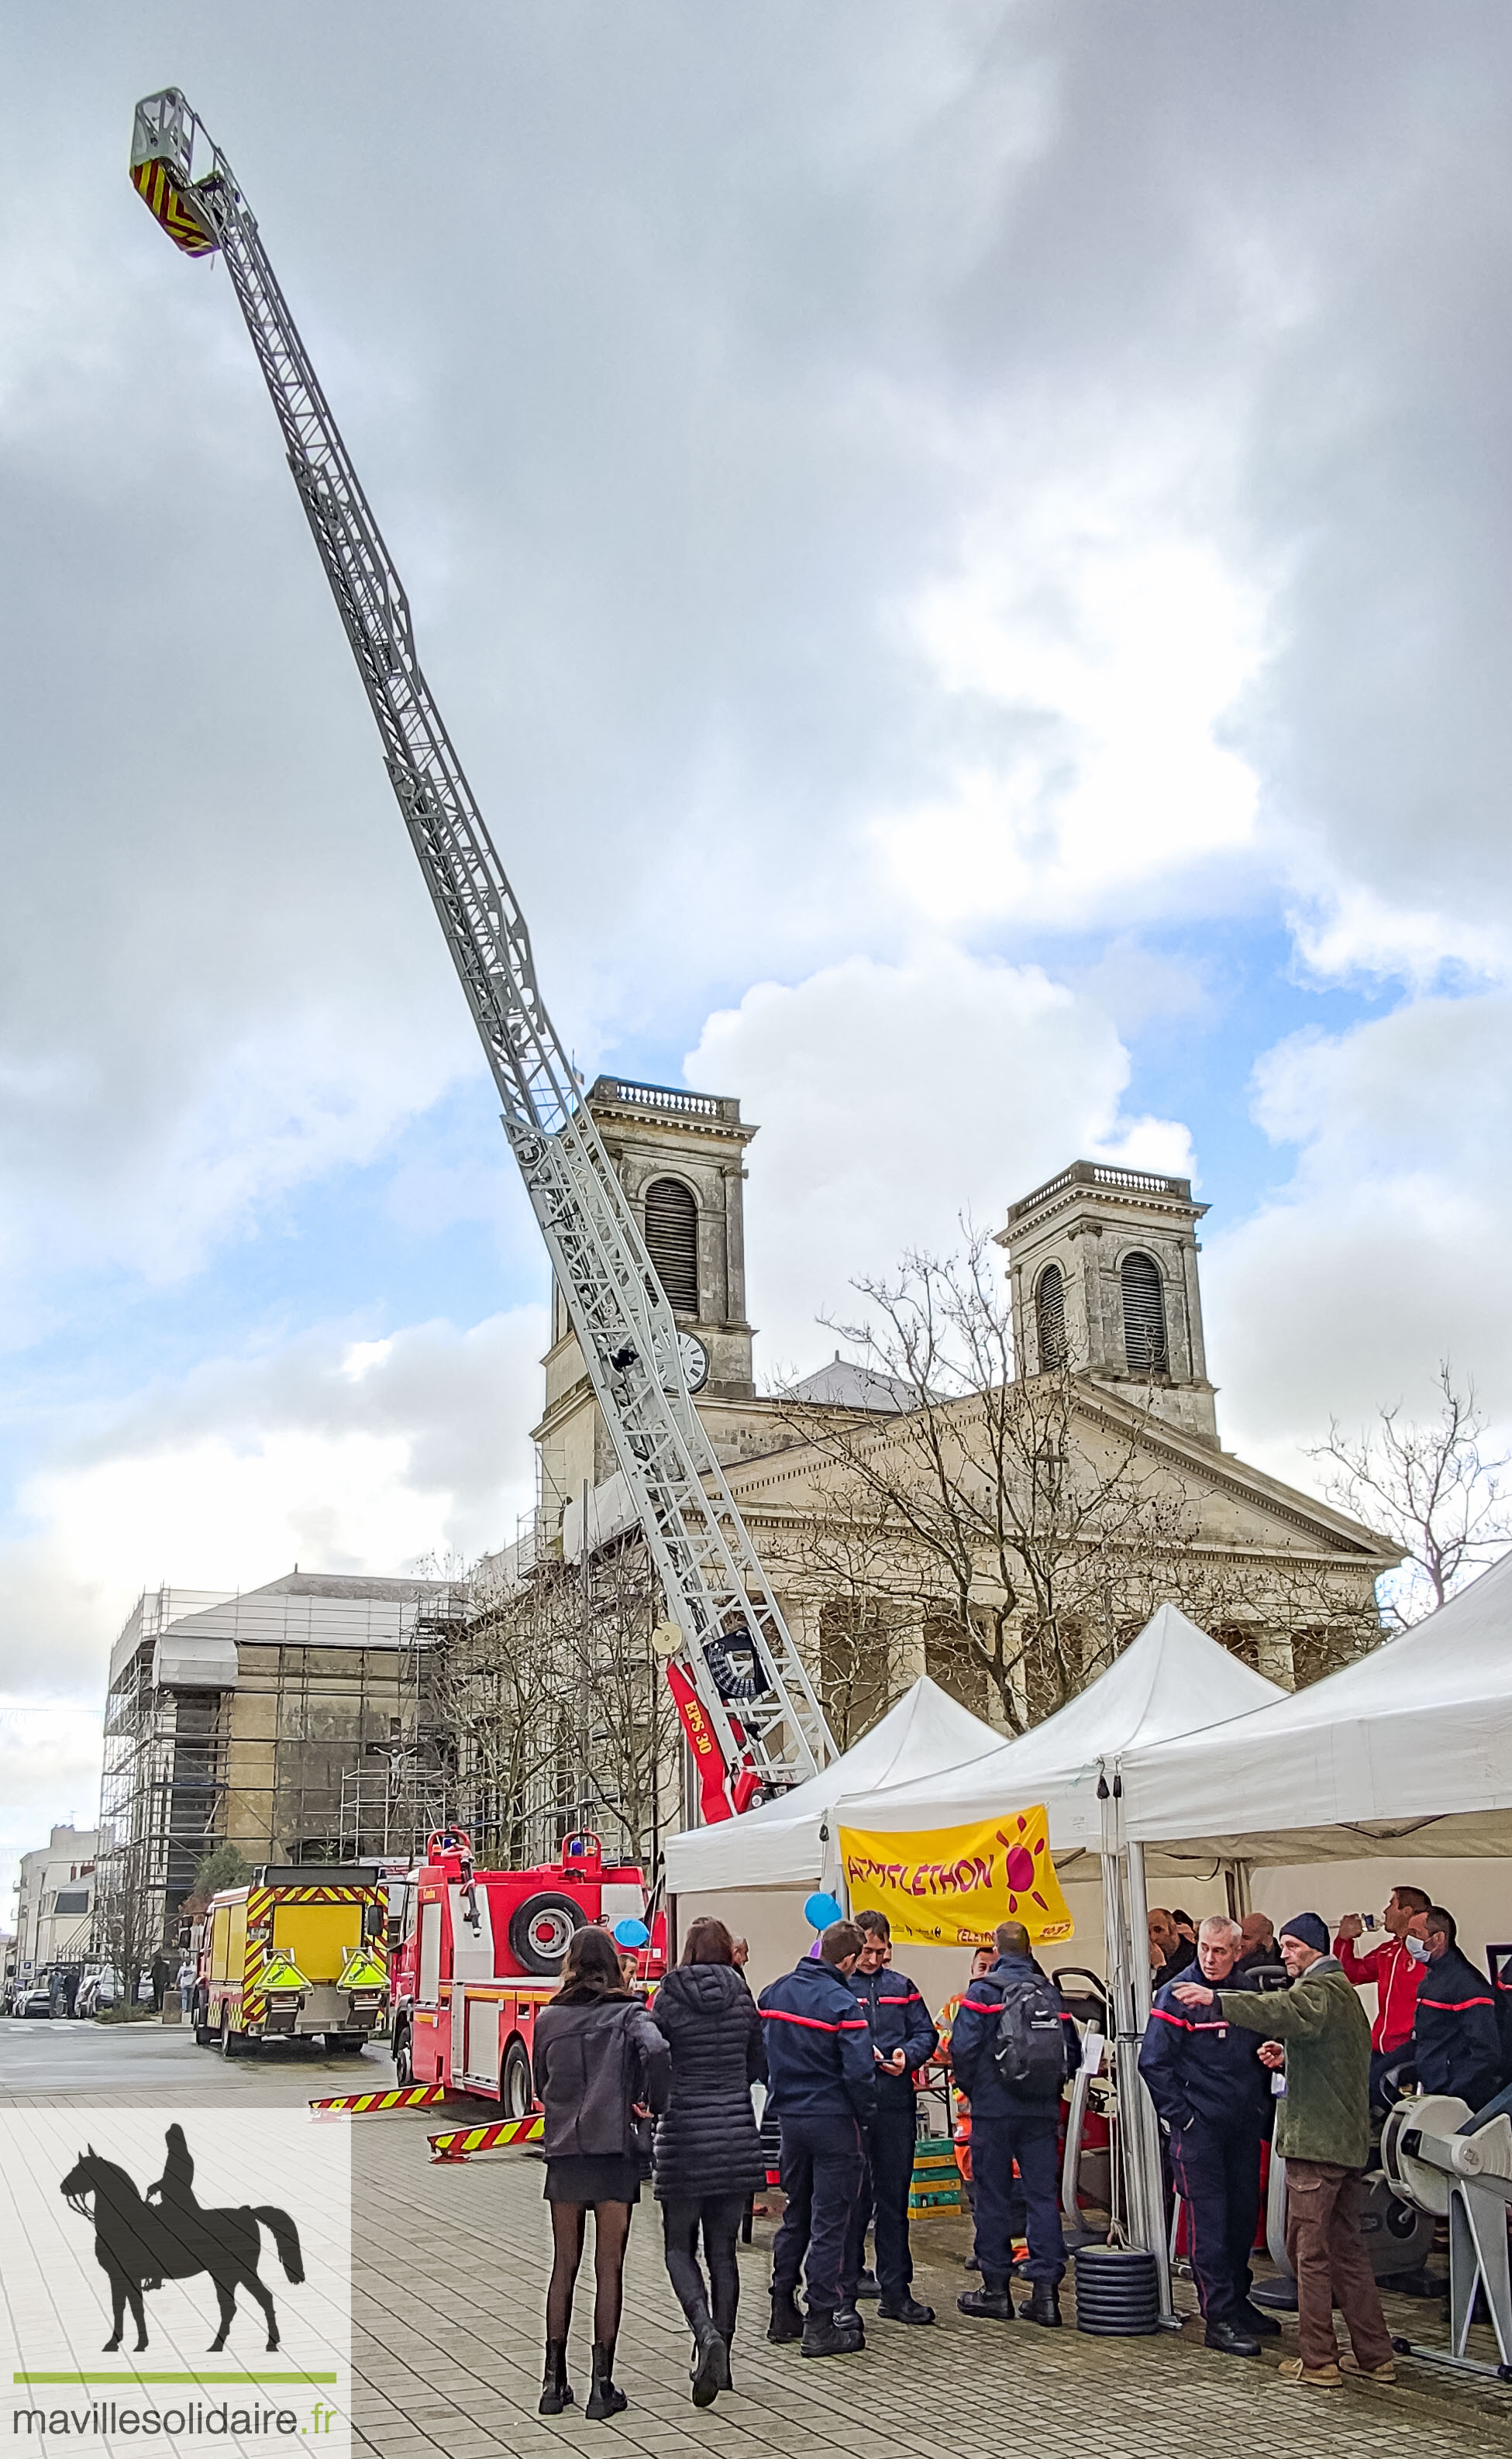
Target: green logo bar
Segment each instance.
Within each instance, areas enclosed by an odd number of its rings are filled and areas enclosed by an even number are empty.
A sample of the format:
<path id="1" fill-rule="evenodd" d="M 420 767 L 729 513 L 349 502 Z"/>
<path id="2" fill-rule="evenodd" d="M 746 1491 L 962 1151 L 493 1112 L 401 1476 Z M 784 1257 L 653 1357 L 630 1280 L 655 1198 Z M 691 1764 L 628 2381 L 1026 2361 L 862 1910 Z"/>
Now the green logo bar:
<path id="1" fill-rule="evenodd" d="M 12 2384 L 23 2385 L 334 2385 L 338 2378 L 334 2371 L 246 2371 L 179 2372 L 143 2371 L 15 2371 Z"/>

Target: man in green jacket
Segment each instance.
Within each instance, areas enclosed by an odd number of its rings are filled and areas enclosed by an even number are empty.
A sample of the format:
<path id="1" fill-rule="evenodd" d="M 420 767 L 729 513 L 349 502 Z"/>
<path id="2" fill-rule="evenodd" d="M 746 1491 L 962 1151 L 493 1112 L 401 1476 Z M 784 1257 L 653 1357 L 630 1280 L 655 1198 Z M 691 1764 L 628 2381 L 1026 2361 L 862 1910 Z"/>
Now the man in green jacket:
<path id="1" fill-rule="evenodd" d="M 1344 2366 L 1381 2382 L 1395 2380 L 1391 2341 L 1360 2227 L 1361 2182 L 1369 2155 L 1370 2027 L 1354 1988 L 1329 1949 L 1329 1930 L 1316 1913 L 1302 1913 L 1282 1926 L 1278 1945 L 1294 1986 L 1284 1993 L 1212 1991 L 1194 1983 L 1177 1982 L 1173 1994 L 1186 2006 L 1217 2004 L 1222 2020 L 1267 2036 L 1259 2054 L 1266 2065 L 1285 2068 L 1285 2094 L 1277 2110 L 1273 2150 L 1287 2161 L 1287 2245 L 1297 2284 L 1300 2357 L 1282 2364 L 1282 2378 L 1311 2387 L 1334 2387 L 1342 2379 L 1333 2316 L 1336 2297 L 1354 2350 Z"/>

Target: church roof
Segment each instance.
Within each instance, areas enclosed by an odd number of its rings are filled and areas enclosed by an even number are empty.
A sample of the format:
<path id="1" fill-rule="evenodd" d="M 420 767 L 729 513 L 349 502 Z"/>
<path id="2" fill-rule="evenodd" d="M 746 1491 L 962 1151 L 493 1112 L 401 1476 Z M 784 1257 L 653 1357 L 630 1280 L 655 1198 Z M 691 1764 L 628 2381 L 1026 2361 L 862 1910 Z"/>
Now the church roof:
<path id="1" fill-rule="evenodd" d="M 919 1405 L 917 1389 L 908 1382 L 842 1357 L 838 1352 L 832 1361 L 787 1389 L 782 1397 L 798 1401 L 894 1415 L 904 1413 Z"/>

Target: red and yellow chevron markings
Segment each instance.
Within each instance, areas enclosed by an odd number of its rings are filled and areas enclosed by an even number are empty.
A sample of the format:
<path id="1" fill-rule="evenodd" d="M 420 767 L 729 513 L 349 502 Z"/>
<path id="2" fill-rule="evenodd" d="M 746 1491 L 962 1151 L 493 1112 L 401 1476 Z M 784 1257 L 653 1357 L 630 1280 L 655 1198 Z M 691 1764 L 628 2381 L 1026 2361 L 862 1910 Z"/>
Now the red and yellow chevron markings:
<path id="1" fill-rule="evenodd" d="M 472 2154 L 521 2142 L 541 2140 L 544 2128 L 544 2114 L 539 2112 L 523 2118 L 492 2122 L 431 2135 L 430 2140 L 432 2162 L 460 2164 Z"/>
<path id="2" fill-rule="evenodd" d="M 175 183 L 168 164 L 160 158 L 135 163 L 131 171 L 131 180 L 156 219 L 183 252 L 195 258 L 215 252 L 218 243 L 185 206 L 180 189 Z"/>
<path id="3" fill-rule="evenodd" d="M 440 2085 L 423 2085 L 346 2094 L 311 2100 L 308 2105 L 311 2112 L 320 2114 L 342 2113 L 358 2114 L 376 2113 L 392 2110 L 429 2107 L 444 2102 L 448 2095 L 447 2087 Z"/>

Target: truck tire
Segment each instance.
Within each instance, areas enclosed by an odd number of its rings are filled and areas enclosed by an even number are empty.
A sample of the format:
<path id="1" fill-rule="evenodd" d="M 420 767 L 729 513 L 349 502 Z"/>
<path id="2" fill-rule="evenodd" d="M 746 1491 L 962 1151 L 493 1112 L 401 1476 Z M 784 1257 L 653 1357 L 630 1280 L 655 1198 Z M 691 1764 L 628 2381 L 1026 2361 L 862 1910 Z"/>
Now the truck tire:
<path id="1" fill-rule="evenodd" d="M 415 2080 L 413 2066 L 411 2030 L 407 2024 L 396 2027 L 392 2050 L 396 2084 L 404 2090 L 413 2085 Z"/>
<path id="2" fill-rule="evenodd" d="M 208 2047 L 215 2045 L 216 2036 L 209 2024 L 206 1999 L 203 1992 L 197 1992 L 193 2002 L 193 2014 L 196 2046 Z"/>
<path id="3" fill-rule="evenodd" d="M 510 2119 L 523 2118 L 529 2112 L 534 2095 L 531 2065 L 528 2053 L 522 2042 L 515 2038 L 510 2043 L 505 2055 L 500 2083 L 500 2102 L 503 2114 Z"/>
<path id="4" fill-rule="evenodd" d="M 586 1923 L 582 1907 L 572 1898 L 562 1893 L 544 1891 L 524 1899 L 510 1918 L 508 1933 L 510 1948 L 524 1970 L 539 1977 L 554 1978 L 559 1974 L 575 1931 Z"/>
<path id="5" fill-rule="evenodd" d="M 245 2044 L 242 2035 L 233 2029 L 228 2007 L 222 2007 L 219 2039 L 220 2054 L 227 2060 L 238 2058 L 243 2053 Z"/>

